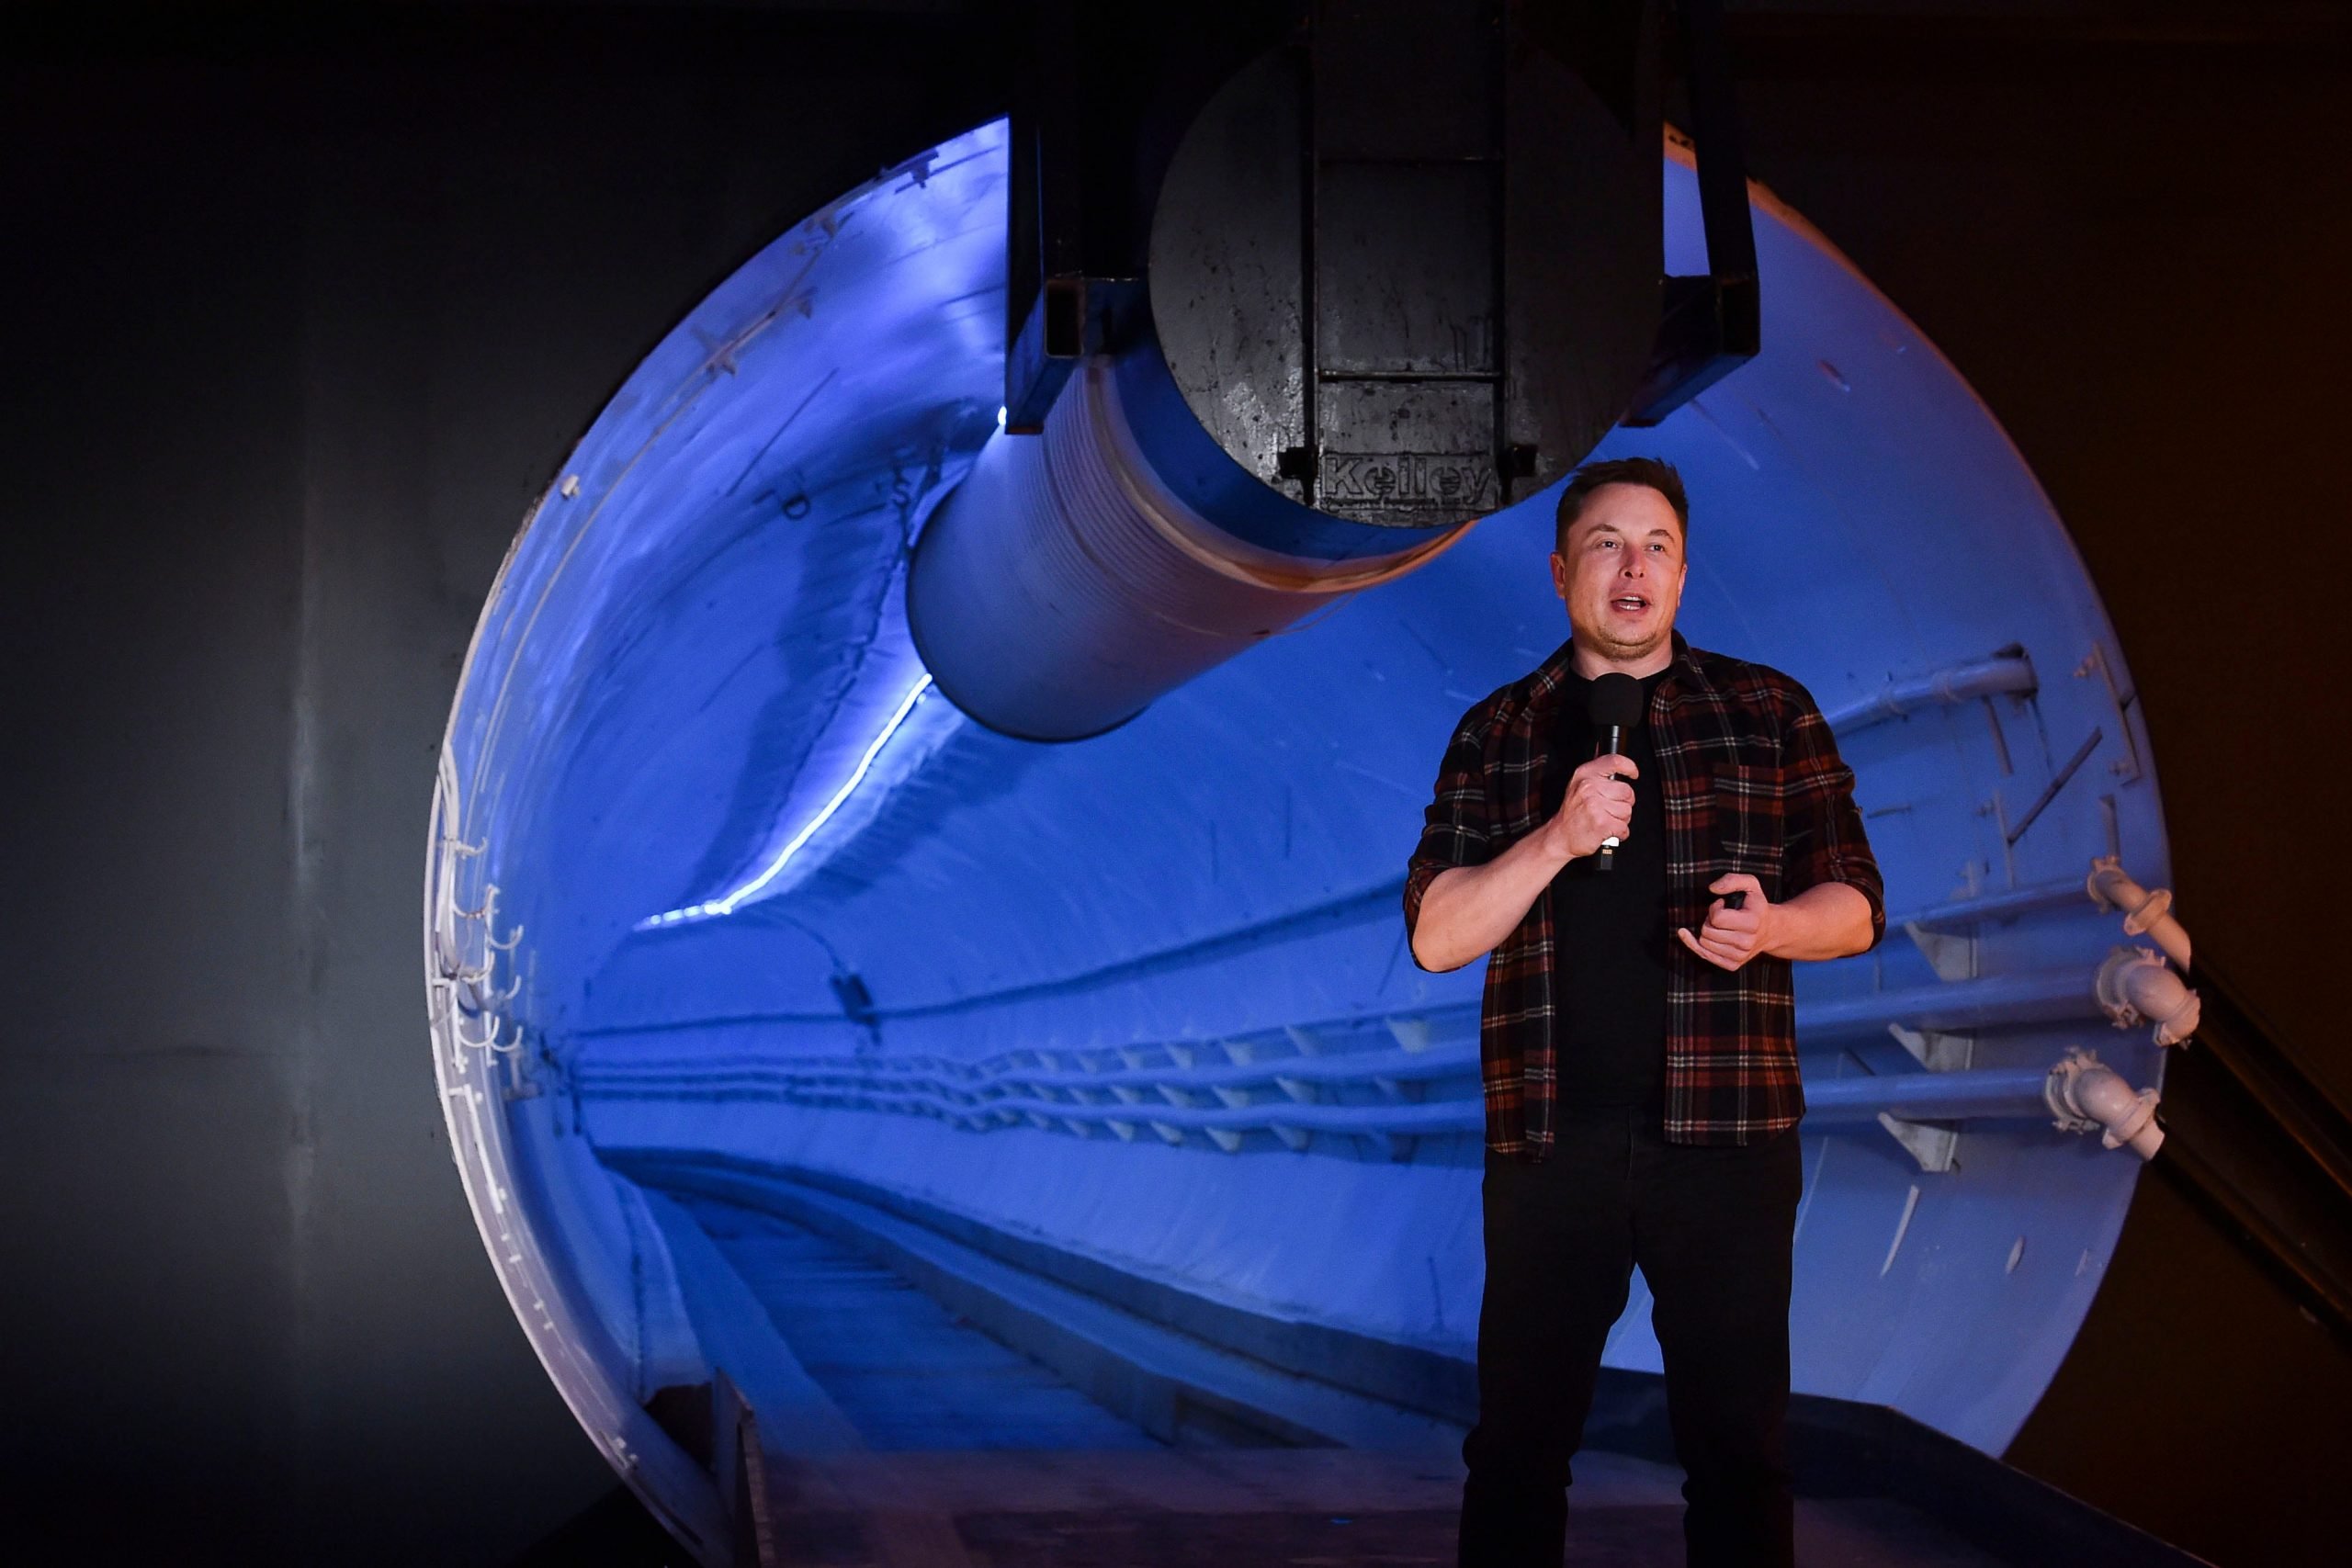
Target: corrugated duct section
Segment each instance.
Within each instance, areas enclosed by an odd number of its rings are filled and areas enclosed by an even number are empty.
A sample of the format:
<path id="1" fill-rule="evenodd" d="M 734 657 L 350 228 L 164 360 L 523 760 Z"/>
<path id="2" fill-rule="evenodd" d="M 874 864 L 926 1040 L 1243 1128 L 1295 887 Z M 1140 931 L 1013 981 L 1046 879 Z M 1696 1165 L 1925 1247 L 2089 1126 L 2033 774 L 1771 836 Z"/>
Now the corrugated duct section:
<path id="1" fill-rule="evenodd" d="M 1397 529 L 1397 551 L 1370 559 L 1327 561 L 1275 554 L 1231 536 L 1190 508 L 1157 479 L 1137 449 L 1121 406 L 1114 367 L 1107 356 L 1088 363 L 1063 391 L 1040 436 L 995 436 L 958 491 L 939 507 L 918 542 L 908 586 L 910 618 L 917 647 L 942 691 L 969 716 L 1005 734 L 1041 741 L 1080 739 L 1125 724 L 1156 697 L 1352 592 L 1393 580 L 1422 565 L 1462 536 L 1468 523 L 1442 530 Z"/>

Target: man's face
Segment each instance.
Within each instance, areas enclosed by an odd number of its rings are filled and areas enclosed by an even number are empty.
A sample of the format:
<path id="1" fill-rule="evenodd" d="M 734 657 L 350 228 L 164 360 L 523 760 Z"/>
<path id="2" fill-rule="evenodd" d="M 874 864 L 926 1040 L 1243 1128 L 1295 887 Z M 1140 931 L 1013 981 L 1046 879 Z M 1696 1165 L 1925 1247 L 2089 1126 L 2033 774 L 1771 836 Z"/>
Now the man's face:
<path id="1" fill-rule="evenodd" d="M 1682 532 L 1672 505 L 1657 491 L 1643 484 L 1605 484 L 1591 493 L 1551 562 L 1556 591 L 1565 602 L 1577 644 L 1612 663 L 1641 660 L 1668 644 L 1686 575 Z"/>

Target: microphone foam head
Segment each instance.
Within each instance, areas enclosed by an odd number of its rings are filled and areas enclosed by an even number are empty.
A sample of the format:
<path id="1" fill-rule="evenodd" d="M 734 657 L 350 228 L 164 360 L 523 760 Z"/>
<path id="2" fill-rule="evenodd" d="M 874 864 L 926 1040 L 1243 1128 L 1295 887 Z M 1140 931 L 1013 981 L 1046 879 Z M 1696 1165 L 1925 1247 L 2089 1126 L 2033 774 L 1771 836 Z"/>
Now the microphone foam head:
<path id="1" fill-rule="evenodd" d="M 1588 699 L 1589 719 L 1597 729 L 1613 726 L 1622 728 L 1632 728 L 1639 723 L 1643 708 L 1643 695 L 1640 683 L 1634 677 L 1612 671 L 1589 682 Z"/>

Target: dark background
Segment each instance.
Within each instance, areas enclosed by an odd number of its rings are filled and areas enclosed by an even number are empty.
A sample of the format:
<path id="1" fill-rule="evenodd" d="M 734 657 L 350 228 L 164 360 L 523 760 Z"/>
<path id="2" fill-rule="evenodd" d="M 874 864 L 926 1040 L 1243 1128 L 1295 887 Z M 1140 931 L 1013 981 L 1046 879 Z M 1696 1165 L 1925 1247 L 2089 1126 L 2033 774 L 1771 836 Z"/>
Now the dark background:
<path id="1" fill-rule="evenodd" d="M 608 1491 L 613 1480 L 540 1373 L 482 1256 L 445 1147 L 426 1053 L 417 952 L 425 818 L 441 727 L 481 599 L 522 515 L 607 394 L 684 309 L 768 238 L 879 167 L 994 112 L 999 28 L 975 6 L 412 4 L 311 7 L 0 7 L 0 499 L 7 792 L 0 863 L 9 953 L 0 1004 L 0 1551 L 43 1544 L 67 1561 L 501 1563 Z M 2352 1096 L 2352 1060 L 2330 1023 L 2342 780 L 2346 254 L 2352 254 L 2352 30 L 2341 7 L 2252 0 L 2234 5 L 1885 4 L 1733 6 L 1754 172 L 1831 236 L 1952 357 L 2006 423 L 2074 529 L 2138 682 L 2170 811 L 2181 915 L 2324 1080 Z M 2331 1560 L 2352 1523 L 2352 1356 L 2165 1180 L 2146 1179 L 2077 1348 L 2009 1456 L 2037 1474 L 2232 1567 Z"/>

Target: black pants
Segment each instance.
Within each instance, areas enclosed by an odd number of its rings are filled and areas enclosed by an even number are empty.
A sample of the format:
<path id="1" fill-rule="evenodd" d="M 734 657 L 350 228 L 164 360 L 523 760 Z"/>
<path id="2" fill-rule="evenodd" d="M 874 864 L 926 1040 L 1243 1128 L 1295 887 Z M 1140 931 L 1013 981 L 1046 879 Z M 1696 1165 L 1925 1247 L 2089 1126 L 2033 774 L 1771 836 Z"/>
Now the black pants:
<path id="1" fill-rule="evenodd" d="M 1654 1108 L 1561 1112 L 1552 1157 L 1535 1165 L 1488 1156 L 1483 1191 L 1487 1275 L 1478 1337 L 1479 1420 L 1464 1446 L 1468 1470 L 1460 1537 L 1462 1568 L 1560 1568 L 1565 1549 L 1571 1458 L 1579 1447 L 1605 1339 L 1627 1303 L 1630 1270 L 1638 1265 L 1651 1291 L 1675 1448 L 1686 1473 L 1684 1527 L 1690 1568 L 1792 1568 L 1792 1504 L 1783 1431 L 1789 1388 L 1788 1322 L 1793 1225 L 1803 1182 L 1797 1130 L 1742 1148 L 1668 1145 Z"/>

